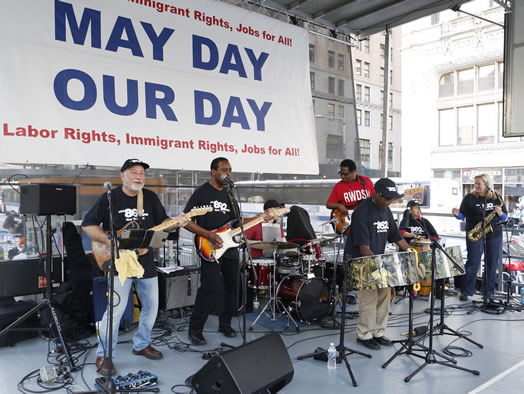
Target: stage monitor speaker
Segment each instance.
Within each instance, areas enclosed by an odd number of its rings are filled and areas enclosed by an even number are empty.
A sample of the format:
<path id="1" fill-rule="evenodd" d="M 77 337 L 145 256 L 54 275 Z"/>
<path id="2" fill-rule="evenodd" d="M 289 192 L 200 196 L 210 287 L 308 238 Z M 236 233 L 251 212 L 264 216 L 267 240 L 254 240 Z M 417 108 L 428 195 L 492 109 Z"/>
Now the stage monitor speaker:
<path id="1" fill-rule="evenodd" d="M 191 384 L 197 393 L 222 393 L 226 394 L 243 393 L 276 393 L 292 380 L 294 372 L 292 362 L 279 333 L 271 333 L 239 347 L 232 349 L 210 359 L 191 379 Z"/>
<path id="2" fill-rule="evenodd" d="M 74 215 L 76 212 L 76 187 L 71 185 L 51 184 L 30 184 L 26 185 L 21 185 L 20 210 L 20 214 L 45 215 L 54 215 L 67 214 Z"/>

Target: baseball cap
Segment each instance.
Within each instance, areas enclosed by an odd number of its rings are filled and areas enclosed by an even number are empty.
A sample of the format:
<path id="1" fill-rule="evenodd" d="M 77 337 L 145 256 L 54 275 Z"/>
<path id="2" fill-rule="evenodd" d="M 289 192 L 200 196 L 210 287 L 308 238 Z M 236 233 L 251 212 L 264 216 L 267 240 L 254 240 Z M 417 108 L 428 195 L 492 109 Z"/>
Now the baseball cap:
<path id="1" fill-rule="evenodd" d="M 377 192 L 385 198 L 390 200 L 394 200 L 398 199 L 403 196 L 397 192 L 397 188 L 395 182 L 388 178 L 381 178 L 375 183 L 374 187 L 376 192 Z"/>
<path id="2" fill-rule="evenodd" d="M 144 170 L 147 170 L 150 166 L 146 163 L 138 159 L 127 159 L 122 166 L 120 171 L 123 172 L 127 169 L 135 165 L 139 165 L 143 166 Z"/>
<path id="3" fill-rule="evenodd" d="M 422 204 L 416 200 L 410 200 L 407 204 L 407 208 L 411 209 L 411 208 L 415 206 L 419 206 Z"/>

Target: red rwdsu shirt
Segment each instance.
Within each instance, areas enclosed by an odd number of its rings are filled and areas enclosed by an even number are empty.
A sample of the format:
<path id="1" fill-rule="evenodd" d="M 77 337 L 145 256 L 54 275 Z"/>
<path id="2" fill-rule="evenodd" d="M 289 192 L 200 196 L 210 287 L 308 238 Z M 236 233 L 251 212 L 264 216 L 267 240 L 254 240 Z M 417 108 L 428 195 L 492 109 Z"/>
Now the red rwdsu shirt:
<path id="1" fill-rule="evenodd" d="M 342 180 L 335 185 L 326 203 L 341 203 L 349 209 L 352 210 L 356 209 L 360 202 L 373 195 L 374 193 L 374 188 L 372 180 L 365 176 L 357 175 L 357 179 L 348 183 L 344 183 Z M 365 186 L 362 185 L 361 180 L 364 180 Z"/>

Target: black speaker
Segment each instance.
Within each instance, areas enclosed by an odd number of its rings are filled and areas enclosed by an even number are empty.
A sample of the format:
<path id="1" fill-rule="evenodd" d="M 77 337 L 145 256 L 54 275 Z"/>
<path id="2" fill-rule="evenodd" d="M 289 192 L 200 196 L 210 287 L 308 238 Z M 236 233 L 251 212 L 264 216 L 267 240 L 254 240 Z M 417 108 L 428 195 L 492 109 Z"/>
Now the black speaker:
<path id="1" fill-rule="evenodd" d="M 20 214 L 48 215 L 54 215 L 67 214 L 74 215 L 76 212 L 76 187 L 71 185 L 49 184 L 30 184 L 26 185 L 21 185 L 20 208 Z"/>
<path id="2" fill-rule="evenodd" d="M 292 362 L 279 333 L 272 333 L 244 345 L 230 350 L 212 358 L 192 377 L 191 382 L 197 393 L 217 393 L 232 394 L 237 393 L 241 394 L 252 393 L 275 393 L 291 382 L 294 372 Z"/>

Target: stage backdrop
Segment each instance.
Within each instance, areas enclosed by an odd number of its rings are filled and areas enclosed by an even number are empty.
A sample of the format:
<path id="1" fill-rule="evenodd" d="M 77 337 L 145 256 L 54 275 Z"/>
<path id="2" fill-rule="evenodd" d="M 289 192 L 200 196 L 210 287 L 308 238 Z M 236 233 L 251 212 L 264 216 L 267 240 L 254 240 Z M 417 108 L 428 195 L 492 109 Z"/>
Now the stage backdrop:
<path id="1" fill-rule="evenodd" d="M 217 1 L 166 0 L 162 1 L 132 0 L 0 0 L 0 52 L 0 162 L 84 164 L 120 166 L 126 158 L 137 157 L 158 168 L 207 170 L 213 157 L 227 156 L 235 171 L 318 174 L 318 161 L 309 77 L 308 38 L 305 30 L 247 10 Z"/>

